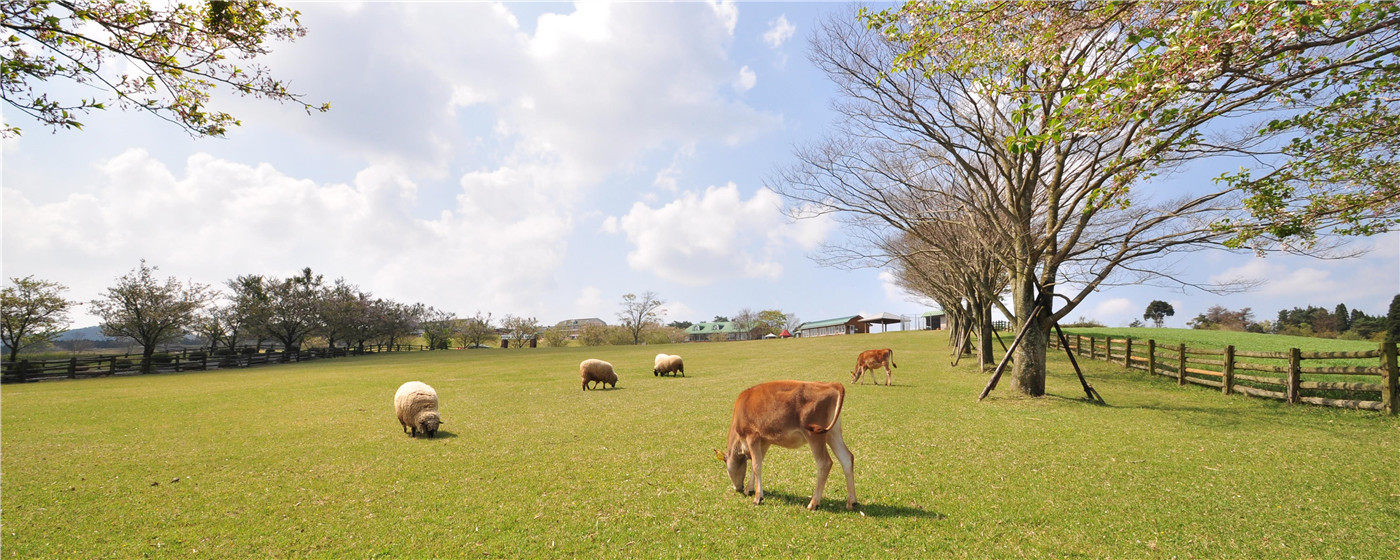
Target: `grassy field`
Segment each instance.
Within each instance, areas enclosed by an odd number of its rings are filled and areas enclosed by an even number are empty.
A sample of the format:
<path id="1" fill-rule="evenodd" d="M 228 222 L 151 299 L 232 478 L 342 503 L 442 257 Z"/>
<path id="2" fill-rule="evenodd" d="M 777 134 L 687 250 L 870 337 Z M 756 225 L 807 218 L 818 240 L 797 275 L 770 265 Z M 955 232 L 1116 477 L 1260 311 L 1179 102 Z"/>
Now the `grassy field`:
<path id="1" fill-rule="evenodd" d="M 1382 558 L 1400 551 L 1400 420 L 1376 413 L 1298 406 L 1202 391 L 1094 360 L 1083 365 L 1108 406 L 1085 403 L 1065 362 L 1052 357 L 1051 397 L 1016 399 L 1003 388 L 983 403 L 974 399 L 986 379 L 969 361 L 950 369 L 942 333 L 918 332 L 809 339 L 663 346 L 418 352 L 229 371 L 6 385 L 0 392 L 0 555 L 20 558 L 173 557 L 725 557 Z M 756 507 L 733 492 L 711 448 L 722 447 L 737 392 L 760 381 L 784 378 L 845 381 L 857 351 L 883 346 L 896 349 L 895 386 L 849 386 L 843 418 L 846 440 L 856 456 L 856 483 L 863 513 L 845 512 L 842 474 L 834 469 L 822 511 L 805 511 L 815 471 L 810 451 L 774 449 L 764 467 L 768 502 Z M 393 391 L 410 379 L 437 387 L 445 421 L 439 439 L 409 439 L 390 410 Z M 580 392 L 575 367 L 586 356 L 612 361 L 622 377 L 616 390 Z M 654 378 L 650 358 L 662 351 L 686 356 L 688 378 Z"/>
<path id="2" fill-rule="evenodd" d="M 1109 335 L 1115 338 L 1128 337 L 1141 340 L 1154 339 L 1160 344 L 1186 344 L 1188 348 L 1200 347 L 1218 350 L 1232 344 L 1238 350 L 1287 352 L 1291 348 L 1298 348 L 1304 351 L 1369 351 L 1378 349 L 1379 342 L 1360 340 L 1348 340 L 1229 331 L 1165 328 L 1106 328 L 1065 328 L 1066 335 L 1077 334 L 1102 338 Z M 1366 365 L 1375 365 L 1374 360 L 1366 360 Z"/>

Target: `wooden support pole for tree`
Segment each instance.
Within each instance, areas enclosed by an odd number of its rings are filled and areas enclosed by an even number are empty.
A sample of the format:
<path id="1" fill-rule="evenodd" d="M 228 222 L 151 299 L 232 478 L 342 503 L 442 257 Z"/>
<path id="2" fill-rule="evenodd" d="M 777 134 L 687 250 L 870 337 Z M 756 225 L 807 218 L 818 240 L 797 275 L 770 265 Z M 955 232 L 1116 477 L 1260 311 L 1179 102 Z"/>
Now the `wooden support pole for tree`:
<path id="1" fill-rule="evenodd" d="M 1286 388 L 1287 401 L 1290 403 L 1296 403 L 1300 402 L 1300 387 L 1301 377 L 1300 366 L 1301 358 L 1299 348 L 1291 348 L 1289 356 L 1289 369 Z"/>
<path id="2" fill-rule="evenodd" d="M 1178 356 L 1177 374 L 1178 384 L 1182 386 L 1186 385 L 1186 345 L 1183 343 L 1178 346 L 1179 358 Z"/>
<path id="3" fill-rule="evenodd" d="M 1084 377 L 1075 357 L 1069 346 L 1067 338 L 1056 321 L 1054 325 L 1058 340 L 1063 347 L 1075 371 L 1088 398 L 1103 403 L 1103 399 Z"/>
<path id="4" fill-rule="evenodd" d="M 1235 349 L 1234 345 L 1228 345 L 1225 349 L 1223 361 L 1222 386 L 1222 394 L 1228 395 L 1233 391 L 1235 362 Z"/>
<path id="5" fill-rule="evenodd" d="M 1148 339 L 1148 352 L 1147 356 L 1148 364 L 1148 371 L 1150 375 L 1156 375 L 1156 346 L 1155 339 Z"/>
<path id="6" fill-rule="evenodd" d="M 1397 365 L 1397 342 L 1383 342 L 1381 346 L 1381 367 L 1383 371 L 1382 396 L 1382 409 L 1386 414 L 1395 415 L 1400 407 L 1400 369 Z"/>
<path id="7" fill-rule="evenodd" d="M 984 390 L 978 398 L 979 401 L 984 399 L 995 387 L 1014 351 L 1019 345 L 1029 327 L 1033 324 L 1034 320 L 1041 310 L 1041 306 L 1037 305 L 1028 316 L 1020 330 L 995 370 Z"/>

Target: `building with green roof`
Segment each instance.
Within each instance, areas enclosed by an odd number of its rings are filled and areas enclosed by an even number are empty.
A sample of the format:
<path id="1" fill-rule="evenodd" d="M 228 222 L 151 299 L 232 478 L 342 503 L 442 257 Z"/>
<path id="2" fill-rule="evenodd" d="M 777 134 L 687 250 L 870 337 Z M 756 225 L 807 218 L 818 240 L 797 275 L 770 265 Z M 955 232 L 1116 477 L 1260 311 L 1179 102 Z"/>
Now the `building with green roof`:
<path id="1" fill-rule="evenodd" d="M 869 325 L 863 321 L 860 315 L 848 316 L 816 321 L 805 322 L 797 328 L 797 336 L 805 337 L 837 335 L 867 333 Z"/>

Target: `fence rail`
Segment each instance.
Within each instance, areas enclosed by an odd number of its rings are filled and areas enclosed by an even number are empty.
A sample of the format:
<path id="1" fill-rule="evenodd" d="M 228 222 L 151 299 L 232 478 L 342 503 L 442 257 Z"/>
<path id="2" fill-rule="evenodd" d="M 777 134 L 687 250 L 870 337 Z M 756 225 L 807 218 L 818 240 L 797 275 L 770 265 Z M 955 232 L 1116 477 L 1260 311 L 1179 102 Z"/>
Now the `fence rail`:
<path id="1" fill-rule="evenodd" d="M 1381 411 L 1391 415 L 1400 412 L 1400 375 L 1397 366 L 1397 343 L 1381 343 L 1377 350 L 1346 352 L 1307 352 L 1294 348 L 1286 352 L 1238 351 L 1233 345 L 1221 349 L 1158 344 L 1155 340 L 1068 335 L 1069 350 L 1079 356 L 1114 362 L 1126 367 L 1175 378 L 1179 385 L 1195 384 L 1219 389 L 1224 394 L 1235 393 L 1296 403 Z M 1377 359 L 1377 366 L 1339 365 L 1303 366 L 1304 360 L 1340 360 Z M 1379 377 L 1379 383 L 1350 380 L 1303 379 L 1303 375 L 1317 377 L 1337 375 Z M 1266 364 L 1242 360 L 1238 358 L 1285 360 L 1286 364 Z M 1049 343 L 1055 348 L 1062 346 L 1053 336 Z"/>
<path id="2" fill-rule="evenodd" d="M 0 383 L 28 382 L 58 379 L 73 379 L 110 376 L 242 368 L 279 363 L 293 363 L 311 360 L 389 352 L 426 351 L 426 345 L 379 345 L 351 348 L 319 348 L 288 351 L 284 350 L 259 350 L 248 348 L 210 352 L 199 349 L 183 349 L 177 352 L 158 353 L 147 359 L 139 354 L 74 357 L 51 360 L 21 360 L 0 363 Z"/>

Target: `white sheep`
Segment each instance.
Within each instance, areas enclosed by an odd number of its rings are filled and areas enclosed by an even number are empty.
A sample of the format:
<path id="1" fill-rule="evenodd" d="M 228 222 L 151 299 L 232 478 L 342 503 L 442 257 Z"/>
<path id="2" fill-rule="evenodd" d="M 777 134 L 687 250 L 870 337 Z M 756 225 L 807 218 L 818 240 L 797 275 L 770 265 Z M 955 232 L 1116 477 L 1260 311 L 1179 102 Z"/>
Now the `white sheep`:
<path id="1" fill-rule="evenodd" d="M 684 376 L 684 365 L 681 357 L 677 355 L 658 354 L 655 359 L 653 372 L 655 376 L 678 373 Z"/>
<path id="2" fill-rule="evenodd" d="M 436 391 L 427 384 L 417 381 L 411 381 L 400 386 L 394 397 L 394 406 L 396 414 L 405 432 L 415 437 L 420 431 L 433 438 L 439 426 L 443 423 L 438 412 L 438 397 Z"/>
<path id="3" fill-rule="evenodd" d="M 617 377 L 612 365 L 608 362 L 595 359 L 588 359 L 581 362 L 579 368 L 580 376 L 582 380 L 582 388 L 587 391 L 590 382 L 594 382 L 596 387 L 600 384 L 609 384 L 612 388 L 616 388 Z"/>

